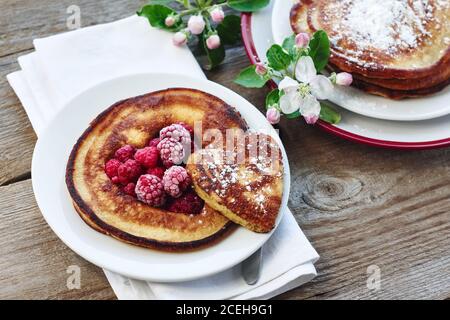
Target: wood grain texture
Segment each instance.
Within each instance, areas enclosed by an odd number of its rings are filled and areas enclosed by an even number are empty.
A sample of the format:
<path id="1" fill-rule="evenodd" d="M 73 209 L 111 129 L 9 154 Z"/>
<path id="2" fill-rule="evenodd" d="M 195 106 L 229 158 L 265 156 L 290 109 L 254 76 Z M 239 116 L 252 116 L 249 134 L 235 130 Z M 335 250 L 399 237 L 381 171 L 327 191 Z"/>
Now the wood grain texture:
<path id="1" fill-rule="evenodd" d="M 298 121 L 283 120 L 279 126 L 291 165 L 292 184 L 289 204 L 298 222 L 321 256 L 317 266 L 319 276 L 311 282 L 278 298 L 287 299 L 450 299 L 450 149 L 408 152 L 377 149 L 342 140 Z M 113 0 L 105 1 L 71 0 L 67 1 L 49 0 L 5 0 L 0 2 L 0 94 L 0 186 L 0 256 L 0 298 L 109 299 L 115 298 L 101 270 L 76 255 L 59 240 L 46 224 L 36 206 L 29 178 L 31 157 L 36 139 L 22 106 L 5 79 L 6 74 L 18 69 L 17 57 L 32 50 L 32 39 L 66 31 L 66 7 L 76 3 L 81 9 L 83 26 L 112 21 L 129 15 L 147 1 Z M 262 110 L 267 90 L 245 89 L 234 84 L 233 80 L 240 70 L 249 64 L 242 46 L 228 48 L 226 61 L 217 70 L 206 72 L 208 78 L 224 85 L 246 98 Z M 82 273 L 81 290 L 68 290 L 66 286 L 67 276 L 66 270 L 69 265 L 79 265 Z M 367 289 L 367 266 L 377 265 L 381 272 L 381 290 Z"/>
<path id="2" fill-rule="evenodd" d="M 115 297 L 103 274 L 102 270 L 89 263 L 67 248 L 57 237 L 46 223 L 36 205 L 31 186 L 31 179 L 6 186 L 0 187 L 1 196 L 0 201 L 0 251 L 0 299 L 111 299 Z M 73 265 L 80 267 L 81 284 L 80 289 L 68 289 L 67 282 L 69 275 L 66 270 Z"/>

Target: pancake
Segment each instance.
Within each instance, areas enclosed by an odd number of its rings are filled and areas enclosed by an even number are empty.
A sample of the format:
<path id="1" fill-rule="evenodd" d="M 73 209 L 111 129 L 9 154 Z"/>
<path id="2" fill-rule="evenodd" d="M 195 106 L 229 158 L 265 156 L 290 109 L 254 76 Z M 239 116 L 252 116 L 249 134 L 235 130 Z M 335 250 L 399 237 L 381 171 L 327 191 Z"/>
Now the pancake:
<path id="1" fill-rule="evenodd" d="M 450 84 L 450 79 L 444 82 L 432 87 L 422 89 L 408 90 L 400 90 L 390 89 L 372 84 L 359 79 L 354 79 L 352 85 L 357 88 L 362 90 L 368 93 L 384 97 L 395 100 L 399 100 L 409 98 L 417 98 L 422 97 L 440 92 Z"/>
<path id="2" fill-rule="evenodd" d="M 357 74 L 353 74 L 353 79 L 352 86 L 371 94 L 380 96 L 395 100 L 399 100 L 409 98 L 418 98 L 436 93 L 442 90 L 450 84 L 450 78 L 442 82 L 434 84 L 430 87 L 422 87 L 423 81 L 420 79 L 412 79 L 408 80 L 404 79 L 379 79 L 363 77 Z M 400 83 L 404 81 L 410 82 L 412 89 L 402 90 L 403 85 L 396 85 L 397 81 Z M 327 70 L 331 72 L 342 72 L 338 68 L 328 65 Z M 390 84 L 394 84 L 391 87 Z"/>
<path id="3" fill-rule="evenodd" d="M 353 73 L 353 79 L 360 80 L 373 85 L 392 90 L 418 90 L 425 89 L 441 85 L 447 82 L 450 78 L 450 68 L 446 68 L 446 69 L 433 75 L 421 78 L 402 79 L 398 79 L 394 78 L 390 79 L 370 78 L 357 73 Z M 336 72 L 340 72 L 344 71 L 331 64 L 329 64 L 329 69 Z"/>
<path id="4" fill-rule="evenodd" d="M 258 233 L 268 233 L 274 228 L 276 219 L 280 210 L 283 188 L 283 166 L 279 147 L 272 137 L 259 133 L 253 133 L 242 139 L 236 139 L 233 149 L 222 146 L 215 148 L 201 150 L 191 155 L 186 167 L 193 180 L 194 187 L 198 195 L 211 207 L 215 209 L 232 221 Z"/>
<path id="5" fill-rule="evenodd" d="M 329 61 L 345 72 L 358 73 L 367 77 L 388 79 L 393 78 L 417 78 L 431 75 L 450 67 L 450 22 L 448 18 L 450 14 L 450 1 L 432 0 L 413 1 L 401 0 L 378 1 L 374 0 L 302 0 L 299 4 L 295 5 L 291 12 L 291 24 L 295 32 L 307 32 L 312 33 L 318 30 L 326 31 L 330 39 L 332 56 Z"/>
<path id="6" fill-rule="evenodd" d="M 197 90 L 177 88 L 155 92 L 116 103 L 99 115 L 77 141 L 70 155 L 66 171 L 66 183 L 75 208 L 85 222 L 96 230 L 133 245 L 164 250 L 188 250 L 207 245 L 219 240 L 232 229 L 234 224 L 218 212 L 205 204 L 200 214 L 177 213 L 149 206 L 122 192 L 120 188 L 111 182 L 104 172 L 104 165 L 119 147 L 130 144 L 138 148 L 144 147 L 150 139 L 157 137 L 161 128 L 181 121 L 193 126 L 195 121 L 201 121 L 202 130 L 215 129 L 223 133 L 230 128 L 247 129 L 247 125 L 235 109 L 216 97 Z"/>

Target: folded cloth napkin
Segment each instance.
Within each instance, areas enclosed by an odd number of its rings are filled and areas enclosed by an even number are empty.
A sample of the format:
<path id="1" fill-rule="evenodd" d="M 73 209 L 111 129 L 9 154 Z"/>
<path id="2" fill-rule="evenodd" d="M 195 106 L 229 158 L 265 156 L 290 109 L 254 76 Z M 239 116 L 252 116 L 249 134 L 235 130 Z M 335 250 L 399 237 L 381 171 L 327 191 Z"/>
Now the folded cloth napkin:
<path id="1" fill-rule="evenodd" d="M 69 100 L 90 87 L 106 80 L 125 75 L 147 72 L 159 72 L 183 74 L 204 78 L 204 74 L 195 59 L 187 48 L 177 48 L 171 44 L 171 34 L 150 27 L 146 19 L 133 16 L 114 22 L 81 29 L 33 41 L 36 51 L 19 58 L 21 70 L 8 75 L 7 79 L 22 103 L 38 136 L 53 117 Z M 242 278 L 239 265 L 231 269 L 212 276 L 190 282 L 164 284 L 129 279 L 109 271 L 104 270 L 110 284 L 119 299 L 266 299 L 297 287 L 310 280 L 317 274 L 313 264 L 319 257 L 300 229 L 289 209 L 285 208 L 284 216 L 277 230 L 263 248 L 263 259 L 261 277 L 258 283 L 253 286 L 247 285 Z"/>

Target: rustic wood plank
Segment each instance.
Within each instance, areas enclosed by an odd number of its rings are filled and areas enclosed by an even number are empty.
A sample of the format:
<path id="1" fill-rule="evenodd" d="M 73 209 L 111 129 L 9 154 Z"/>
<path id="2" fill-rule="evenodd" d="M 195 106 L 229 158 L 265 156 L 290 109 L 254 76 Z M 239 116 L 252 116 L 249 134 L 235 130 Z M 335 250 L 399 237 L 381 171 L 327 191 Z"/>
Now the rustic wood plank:
<path id="1" fill-rule="evenodd" d="M 0 222 L 0 271 L 0 299 L 111 299 L 115 297 L 101 269 L 89 263 L 74 253 L 61 242 L 46 223 L 36 205 L 31 186 L 31 179 L 6 186 L 0 187 Z M 67 271 L 68 267 L 74 265 L 79 266 L 81 278 L 81 288 L 69 290 L 67 286 L 68 275 Z"/>
<path id="2" fill-rule="evenodd" d="M 289 204 L 298 221 L 321 255 L 321 259 L 317 265 L 319 276 L 309 285 L 281 296 L 285 298 L 350 298 L 409 299 L 432 298 L 442 299 L 450 296 L 450 149 L 415 152 L 406 152 L 375 149 L 337 140 L 332 145 L 327 137 L 316 133 L 313 137 L 304 132 L 311 130 L 303 125 L 296 127 L 284 122 L 282 126 L 292 171 L 292 186 Z M 366 286 L 367 268 L 370 264 L 381 267 L 382 285 L 379 291 L 368 290 Z"/>

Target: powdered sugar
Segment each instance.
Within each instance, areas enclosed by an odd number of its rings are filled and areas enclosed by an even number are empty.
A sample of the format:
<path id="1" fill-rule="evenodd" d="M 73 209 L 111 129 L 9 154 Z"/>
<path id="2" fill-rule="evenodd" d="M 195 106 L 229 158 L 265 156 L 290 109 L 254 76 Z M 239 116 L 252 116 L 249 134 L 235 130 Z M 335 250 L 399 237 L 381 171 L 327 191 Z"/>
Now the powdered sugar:
<path id="1" fill-rule="evenodd" d="M 373 0 L 343 0 L 336 5 L 333 9 L 343 16 L 340 23 L 335 29 L 336 32 L 330 39 L 335 48 L 339 48 L 339 44 L 341 40 L 348 40 L 355 44 L 356 49 L 349 53 L 352 56 L 357 57 L 361 55 L 366 51 L 370 51 L 374 49 L 382 51 L 390 55 L 394 55 L 402 50 L 406 50 L 418 47 L 430 33 L 427 29 L 427 23 L 433 19 L 433 11 L 438 6 L 448 6 L 448 1 L 437 1 L 434 6 L 430 4 L 428 0 L 391 0 L 387 1 Z"/>

